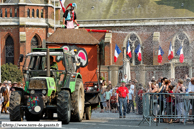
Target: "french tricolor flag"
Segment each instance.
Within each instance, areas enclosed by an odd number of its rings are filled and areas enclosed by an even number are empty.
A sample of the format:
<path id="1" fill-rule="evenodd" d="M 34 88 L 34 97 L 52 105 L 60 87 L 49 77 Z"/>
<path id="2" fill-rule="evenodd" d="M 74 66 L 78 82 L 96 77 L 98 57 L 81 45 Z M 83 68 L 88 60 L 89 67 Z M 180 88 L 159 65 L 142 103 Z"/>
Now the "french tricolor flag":
<path id="1" fill-rule="evenodd" d="M 171 60 L 172 60 L 174 56 L 172 48 L 172 44 L 170 42 L 170 45 L 168 55 L 168 59 Z"/>
<path id="2" fill-rule="evenodd" d="M 139 62 L 140 61 L 142 60 L 141 53 L 141 48 L 140 44 L 136 47 L 135 52 L 137 54 Z"/>
<path id="3" fill-rule="evenodd" d="M 160 46 L 159 45 L 158 56 L 158 63 L 162 63 L 162 57 L 164 53 L 164 52 Z"/>
<path id="4" fill-rule="evenodd" d="M 184 60 L 183 50 L 183 47 L 181 46 L 178 50 L 176 54 L 179 55 L 179 60 L 182 64 Z"/>
<path id="5" fill-rule="evenodd" d="M 114 58 L 114 62 L 116 62 L 120 53 L 121 53 L 121 51 L 117 45 L 116 43 L 115 49 Z"/>
<path id="6" fill-rule="evenodd" d="M 63 12 L 64 14 L 66 10 L 62 2 L 62 0 L 60 0 L 61 7 L 62 7 Z"/>
<path id="7" fill-rule="evenodd" d="M 132 56 L 130 46 L 129 41 L 128 39 L 127 50 L 127 54 L 131 59 Z"/>

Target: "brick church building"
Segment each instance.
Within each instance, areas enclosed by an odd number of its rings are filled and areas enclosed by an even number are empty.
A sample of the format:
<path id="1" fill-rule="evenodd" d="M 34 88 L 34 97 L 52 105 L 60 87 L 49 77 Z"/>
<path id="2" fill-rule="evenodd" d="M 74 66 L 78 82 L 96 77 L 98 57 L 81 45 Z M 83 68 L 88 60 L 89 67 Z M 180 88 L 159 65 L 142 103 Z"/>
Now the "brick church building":
<path id="1" fill-rule="evenodd" d="M 0 31 L 1 53 L 1 60 L 2 64 L 9 63 L 17 64 L 18 60 L 20 54 L 24 54 L 24 55 L 30 52 L 32 48 L 42 47 L 42 43 L 44 38 L 46 40 L 49 35 L 54 32 L 54 10 L 53 1 L 49 0 L 0 0 Z M 60 24 L 60 12 L 59 1 L 56 1 L 56 5 L 55 10 L 56 8 L 55 17 L 56 17 L 55 24 L 58 25 Z"/>

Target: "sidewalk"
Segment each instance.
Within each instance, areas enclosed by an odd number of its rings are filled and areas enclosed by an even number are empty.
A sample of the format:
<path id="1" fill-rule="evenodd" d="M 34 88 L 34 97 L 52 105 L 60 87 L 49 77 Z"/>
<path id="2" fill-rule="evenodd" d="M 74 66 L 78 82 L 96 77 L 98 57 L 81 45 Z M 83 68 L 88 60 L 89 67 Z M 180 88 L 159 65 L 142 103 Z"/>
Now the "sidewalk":
<path id="1" fill-rule="evenodd" d="M 122 119 L 131 120 L 136 120 L 141 121 L 143 119 L 143 115 L 137 115 L 134 113 L 132 113 L 126 114 L 126 118 L 119 118 L 119 113 L 111 113 L 113 112 L 108 113 L 104 112 L 106 113 L 100 113 L 100 112 L 98 109 L 97 111 L 93 111 L 92 114 L 92 119 L 105 119 L 103 120 L 110 119 L 108 120 L 113 119 L 124 120 Z"/>

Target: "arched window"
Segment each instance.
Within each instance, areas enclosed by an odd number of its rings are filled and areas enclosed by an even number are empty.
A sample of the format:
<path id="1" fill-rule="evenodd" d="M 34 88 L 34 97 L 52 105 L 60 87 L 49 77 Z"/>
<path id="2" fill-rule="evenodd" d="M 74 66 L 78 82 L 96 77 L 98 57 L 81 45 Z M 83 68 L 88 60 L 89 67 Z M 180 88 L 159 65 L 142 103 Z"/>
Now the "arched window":
<path id="1" fill-rule="evenodd" d="M 30 9 L 28 9 L 27 12 L 27 17 L 30 17 Z"/>
<path id="2" fill-rule="evenodd" d="M 175 51 L 175 56 L 179 56 L 176 54 L 178 50 L 180 47 L 181 46 L 183 46 L 183 53 L 185 58 L 190 56 L 189 41 L 189 40 L 186 34 L 184 33 L 180 33 L 176 35 L 175 40 L 174 47 L 175 45 L 174 53 Z"/>
<path id="3" fill-rule="evenodd" d="M 7 9 L 5 9 L 5 17 L 7 17 Z"/>
<path id="4" fill-rule="evenodd" d="M 31 41 L 31 49 L 39 47 L 38 46 L 38 40 L 36 36 L 34 36 Z"/>
<path id="5" fill-rule="evenodd" d="M 17 17 L 17 7 L 15 10 L 15 17 Z"/>
<path id="6" fill-rule="evenodd" d="M 41 11 L 41 18 L 43 18 L 43 8 Z"/>
<path id="7" fill-rule="evenodd" d="M 140 40 L 136 34 L 135 33 L 131 33 L 133 34 L 130 34 L 129 39 L 128 39 L 132 53 L 132 58 L 129 58 L 127 55 L 127 57 L 130 61 L 132 64 L 134 59 L 134 64 L 137 65 L 139 65 L 141 62 L 138 60 L 137 55 L 134 51 L 135 51 L 136 47 L 140 44 Z M 133 46 L 135 47 L 133 48 L 134 50 L 133 52 L 132 47 Z M 127 44 L 129 43 L 126 43 L 126 47 L 127 49 Z"/>
<path id="8" fill-rule="evenodd" d="M 2 9 L 0 9 L 0 17 L 2 17 Z"/>
<path id="9" fill-rule="evenodd" d="M 39 17 L 39 10 L 37 8 L 36 13 L 36 17 L 40 18 Z"/>
<path id="10" fill-rule="evenodd" d="M 10 17 L 12 17 L 12 9 L 10 9 Z"/>
<path id="11" fill-rule="evenodd" d="M 122 77 L 122 72 L 120 70 L 119 77 L 119 83 L 121 83 Z"/>
<path id="12" fill-rule="evenodd" d="M 32 17 L 34 17 L 34 9 L 32 9 Z"/>
<path id="13" fill-rule="evenodd" d="M 13 40 L 11 36 L 8 36 L 6 40 L 5 47 L 6 59 L 6 63 L 10 63 L 14 64 L 14 44 Z"/>

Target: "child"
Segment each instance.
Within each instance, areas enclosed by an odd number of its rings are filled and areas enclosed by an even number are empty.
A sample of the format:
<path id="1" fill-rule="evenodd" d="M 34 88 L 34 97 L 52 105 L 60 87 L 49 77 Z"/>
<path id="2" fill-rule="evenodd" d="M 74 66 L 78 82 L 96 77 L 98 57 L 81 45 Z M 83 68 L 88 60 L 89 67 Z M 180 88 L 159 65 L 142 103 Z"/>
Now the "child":
<path id="1" fill-rule="evenodd" d="M 112 112 L 115 113 L 116 113 L 117 104 L 116 101 L 116 89 L 113 89 L 111 98 L 110 99 L 110 104 L 112 108 Z"/>
<path id="2" fill-rule="evenodd" d="M 142 115 L 143 113 L 143 107 L 142 98 L 143 92 L 142 87 L 139 87 L 138 96 L 138 114 Z"/>
<path id="3" fill-rule="evenodd" d="M 174 111 L 171 109 L 173 102 L 172 97 L 176 97 L 174 95 L 170 94 L 168 95 L 167 96 L 167 115 L 171 115 L 172 114 L 171 110 Z M 168 93 L 173 93 L 174 85 L 169 85 L 168 89 Z M 170 119 L 170 121 L 167 120 L 168 123 L 173 123 L 172 119 Z"/>
<path id="4" fill-rule="evenodd" d="M 105 94 L 106 104 L 107 105 L 106 110 L 108 113 L 110 110 L 110 100 L 111 94 L 109 86 L 108 88 L 107 86 Z"/>

